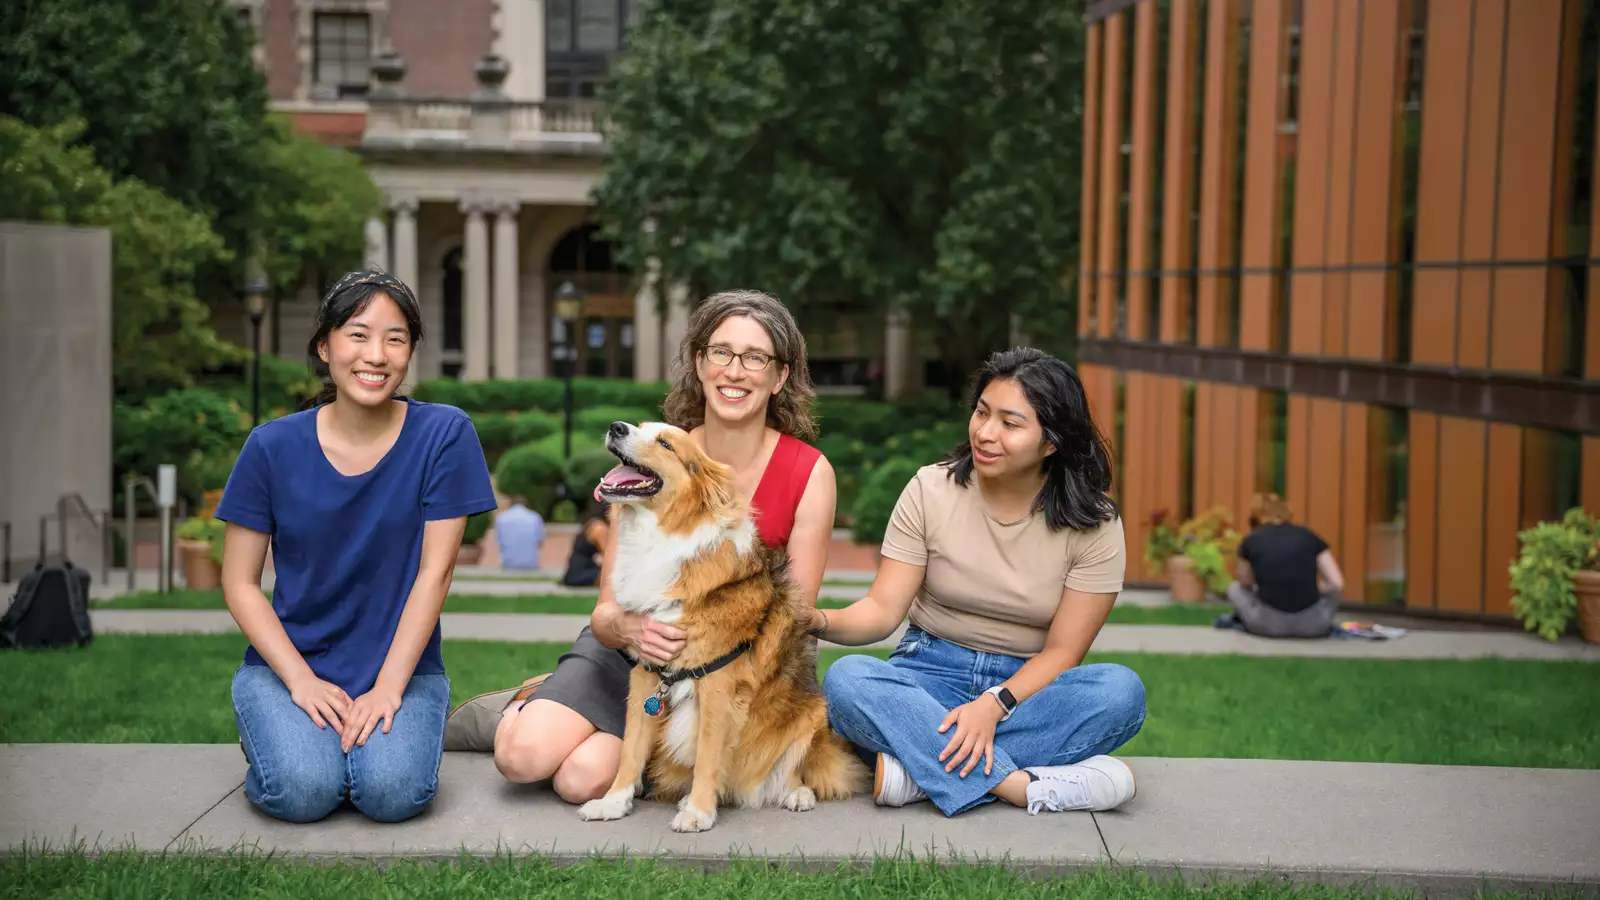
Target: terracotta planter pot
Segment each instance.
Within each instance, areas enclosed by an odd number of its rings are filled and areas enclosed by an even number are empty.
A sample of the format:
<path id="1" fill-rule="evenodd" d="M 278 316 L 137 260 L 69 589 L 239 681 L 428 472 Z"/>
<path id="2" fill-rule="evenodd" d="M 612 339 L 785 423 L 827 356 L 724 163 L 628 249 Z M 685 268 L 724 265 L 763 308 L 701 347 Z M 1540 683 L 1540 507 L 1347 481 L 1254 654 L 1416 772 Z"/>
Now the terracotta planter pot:
<path id="1" fill-rule="evenodd" d="M 1166 568 L 1170 578 L 1170 593 L 1175 602 L 1186 603 L 1199 603 L 1205 598 L 1205 585 L 1195 571 L 1192 561 L 1185 556 L 1179 555 L 1167 558 Z"/>
<path id="2" fill-rule="evenodd" d="M 1573 589 L 1577 602 L 1577 611 L 1580 631 L 1584 640 L 1590 643 L 1600 644 L 1600 571 L 1586 570 L 1577 573 L 1573 580 Z"/>
<path id="3" fill-rule="evenodd" d="M 220 566 L 211 558 L 211 547 L 210 542 L 179 540 L 177 546 L 181 556 L 185 585 L 190 590 L 214 590 L 220 587 Z"/>
<path id="4" fill-rule="evenodd" d="M 457 565 L 475 565 L 480 561 L 482 554 L 482 550 L 478 544 L 463 544 L 458 552 Z"/>

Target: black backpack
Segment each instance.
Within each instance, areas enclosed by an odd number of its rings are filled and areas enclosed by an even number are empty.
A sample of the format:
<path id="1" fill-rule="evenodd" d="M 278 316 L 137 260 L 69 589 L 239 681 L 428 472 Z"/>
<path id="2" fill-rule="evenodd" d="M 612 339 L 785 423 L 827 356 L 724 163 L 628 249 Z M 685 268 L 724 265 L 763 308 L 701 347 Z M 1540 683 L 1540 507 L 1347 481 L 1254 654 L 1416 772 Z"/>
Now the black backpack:
<path id="1" fill-rule="evenodd" d="M 88 611 L 90 575 L 87 570 L 75 567 L 67 560 L 58 566 L 38 565 L 25 576 L 0 622 L 0 649 L 26 649 L 58 647 L 68 645 L 86 646 L 93 640 L 93 633 Z"/>

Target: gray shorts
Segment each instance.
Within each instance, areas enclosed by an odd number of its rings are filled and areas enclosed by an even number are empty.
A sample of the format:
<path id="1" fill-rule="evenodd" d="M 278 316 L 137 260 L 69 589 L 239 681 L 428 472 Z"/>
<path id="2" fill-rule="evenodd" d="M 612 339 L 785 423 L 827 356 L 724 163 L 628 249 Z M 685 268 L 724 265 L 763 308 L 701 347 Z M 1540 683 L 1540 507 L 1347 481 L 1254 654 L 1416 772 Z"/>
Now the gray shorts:
<path id="1" fill-rule="evenodd" d="M 627 698 L 633 661 L 622 650 L 606 647 L 593 635 L 589 626 L 585 626 L 570 650 L 562 655 L 554 672 L 538 686 L 530 699 L 550 700 L 572 709 L 590 722 L 598 731 L 621 738 L 624 730 Z"/>

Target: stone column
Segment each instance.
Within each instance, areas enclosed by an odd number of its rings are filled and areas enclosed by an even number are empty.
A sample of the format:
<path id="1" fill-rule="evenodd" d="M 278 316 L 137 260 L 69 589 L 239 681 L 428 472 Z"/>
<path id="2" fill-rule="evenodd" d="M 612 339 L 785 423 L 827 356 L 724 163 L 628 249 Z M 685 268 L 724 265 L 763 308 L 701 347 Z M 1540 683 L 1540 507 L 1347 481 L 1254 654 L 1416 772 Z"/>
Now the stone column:
<path id="1" fill-rule="evenodd" d="M 387 271 L 391 270 L 387 224 L 381 218 L 375 216 L 368 219 L 365 225 L 366 254 L 365 267 Z"/>
<path id="2" fill-rule="evenodd" d="M 480 197 L 470 196 L 462 199 L 461 208 L 465 216 L 463 259 L 463 381 L 485 381 L 490 375 L 490 326 L 489 239 L 486 215 L 488 204 Z"/>
<path id="3" fill-rule="evenodd" d="M 391 205 L 393 217 L 393 247 L 392 274 L 420 297 L 422 293 L 418 284 L 417 214 L 420 202 L 414 197 L 396 198 Z"/>
<path id="4" fill-rule="evenodd" d="M 667 286 L 667 312 L 661 348 L 662 360 L 662 377 L 670 379 L 674 376 L 673 366 L 677 358 L 679 347 L 687 332 L 692 304 L 687 285 L 681 282 L 675 282 Z"/>
<path id="5" fill-rule="evenodd" d="M 662 343 L 662 321 L 657 307 L 659 263 L 652 258 L 648 264 L 648 273 L 635 299 L 634 333 L 635 377 L 636 382 L 652 382 L 664 378 Z"/>
<path id="6" fill-rule="evenodd" d="M 518 379 L 519 345 L 519 310 L 518 223 L 519 201 L 514 200 L 501 200 L 495 204 L 493 267 L 494 280 L 493 313 L 493 374 L 496 379 Z"/>
<path id="7" fill-rule="evenodd" d="M 912 346 L 908 315 L 900 308 L 893 308 L 886 319 L 884 389 L 885 399 L 896 400 L 904 398 L 911 388 Z"/>

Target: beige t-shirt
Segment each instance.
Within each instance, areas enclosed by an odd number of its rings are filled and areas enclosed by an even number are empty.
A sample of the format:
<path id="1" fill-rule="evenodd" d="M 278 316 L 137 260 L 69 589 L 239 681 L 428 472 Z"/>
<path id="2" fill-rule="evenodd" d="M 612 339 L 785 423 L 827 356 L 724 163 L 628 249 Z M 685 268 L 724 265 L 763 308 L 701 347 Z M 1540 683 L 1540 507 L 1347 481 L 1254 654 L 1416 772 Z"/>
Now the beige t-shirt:
<path id="1" fill-rule="evenodd" d="M 1087 593 L 1120 593 L 1125 573 L 1125 539 L 1120 517 L 1087 532 L 1068 527 L 1052 533 L 1041 511 L 1009 525 L 994 518 L 984 505 L 975 475 L 965 489 L 952 480 L 942 464 L 922 467 L 902 492 L 887 527 L 881 550 L 884 557 L 926 568 L 923 584 L 910 609 L 910 622 L 936 636 L 971 649 L 1030 658 L 1043 648 L 1050 624 L 1061 602 L 1064 587 Z"/>

